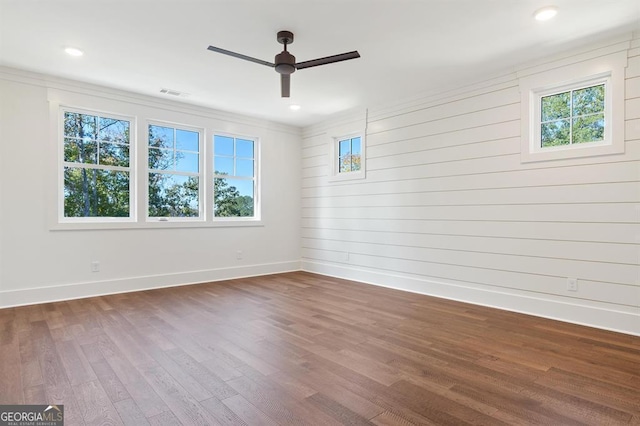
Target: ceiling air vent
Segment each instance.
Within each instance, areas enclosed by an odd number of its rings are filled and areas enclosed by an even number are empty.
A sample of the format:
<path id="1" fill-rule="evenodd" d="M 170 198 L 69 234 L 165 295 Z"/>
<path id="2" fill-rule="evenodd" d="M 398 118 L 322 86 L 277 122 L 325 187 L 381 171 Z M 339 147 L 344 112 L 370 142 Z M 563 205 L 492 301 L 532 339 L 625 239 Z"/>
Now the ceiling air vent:
<path id="1" fill-rule="evenodd" d="M 179 91 L 165 88 L 160 89 L 160 93 L 169 95 L 173 96 L 182 97 L 186 97 L 190 96 L 186 93 L 180 92 Z"/>

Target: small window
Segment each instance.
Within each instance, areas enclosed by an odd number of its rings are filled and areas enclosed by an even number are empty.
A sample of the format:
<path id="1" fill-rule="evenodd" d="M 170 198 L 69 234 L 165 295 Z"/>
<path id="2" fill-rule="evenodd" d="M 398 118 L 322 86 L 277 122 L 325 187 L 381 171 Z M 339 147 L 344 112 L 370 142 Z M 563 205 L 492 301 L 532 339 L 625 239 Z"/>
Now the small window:
<path id="1" fill-rule="evenodd" d="M 62 203 L 63 207 L 62 220 L 81 220 L 128 219 L 132 218 L 131 173 L 131 142 L 130 138 L 132 122 L 130 119 L 87 112 L 63 110 L 63 155 L 62 170 L 63 178 Z"/>
<path id="2" fill-rule="evenodd" d="M 365 161 L 365 149 L 364 138 L 361 133 L 332 138 L 331 161 L 332 164 L 330 181 L 334 181 L 356 179 L 364 178 L 365 168 L 364 159 Z"/>
<path id="3" fill-rule="evenodd" d="M 346 173 L 357 172 L 361 170 L 361 136 L 345 139 L 338 141 L 338 173 Z"/>
<path id="4" fill-rule="evenodd" d="M 214 165 L 214 202 L 213 209 L 215 218 L 253 218 L 257 217 L 256 199 L 257 187 L 256 177 L 257 173 L 256 153 L 257 149 L 257 141 L 247 138 L 222 135 L 214 135 L 213 145 Z"/>
<path id="5" fill-rule="evenodd" d="M 148 218 L 199 218 L 201 214 L 200 190 L 201 184 L 200 148 L 201 132 L 195 129 L 183 128 L 158 124 L 150 124 L 148 130 Z"/>
<path id="6" fill-rule="evenodd" d="M 626 51 L 620 51 L 574 63 L 558 66 L 547 64 L 545 69 L 536 69 L 531 74 L 529 69 L 524 69 L 519 79 L 521 98 L 521 162 L 560 160 L 624 153 L 624 70 L 627 62 Z"/>
<path id="7" fill-rule="evenodd" d="M 605 138 L 605 83 L 543 96 L 540 100 L 540 113 L 541 117 L 540 130 L 540 147 L 544 148 L 561 146 L 566 147 L 571 145 L 598 142 L 603 142 Z"/>

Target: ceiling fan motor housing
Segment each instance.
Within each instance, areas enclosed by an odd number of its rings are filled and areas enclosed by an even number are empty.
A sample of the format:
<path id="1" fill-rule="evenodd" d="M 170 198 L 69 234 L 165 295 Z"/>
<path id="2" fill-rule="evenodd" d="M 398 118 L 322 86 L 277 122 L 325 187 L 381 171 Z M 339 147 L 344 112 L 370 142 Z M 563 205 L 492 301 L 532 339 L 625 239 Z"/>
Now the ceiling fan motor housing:
<path id="1" fill-rule="evenodd" d="M 296 71 L 295 65 L 296 61 L 295 60 L 295 56 L 286 51 L 284 51 L 279 54 L 275 56 L 275 60 L 274 61 L 275 65 L 275 69 L 278 73 L 287 75 L 291 74 Z"/>
<path id="2" fill-rule="evenodd" d="M 294 42 L 294 36 L 292 32 L 288 31 L 279 31 L 277 34 L 277 41 L 285 46 L 283 51 L 276 55 L 273 63 L 224 49 L 209 45 L 208 50 L 220 53 L 270 67 L 274 67 L 276 71 L 281 75 L 281 95 L 284 99 L 290 97 L 290 75 L 297 70 L 324 65 L 356 58 L 360 57 L 359 53 L 354 51 L 315 59 L 296 63 L 296 57 L 287 51 L 287 46 Z"/>

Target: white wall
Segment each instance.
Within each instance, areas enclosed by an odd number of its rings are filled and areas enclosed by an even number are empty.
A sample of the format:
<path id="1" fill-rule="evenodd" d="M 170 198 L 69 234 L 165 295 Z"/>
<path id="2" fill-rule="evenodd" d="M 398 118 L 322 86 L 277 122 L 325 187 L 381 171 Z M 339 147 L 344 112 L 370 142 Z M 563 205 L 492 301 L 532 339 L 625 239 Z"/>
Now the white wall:
<path id="1" fill-rule="evenodd" d="M 305 129 L 303 145 L 302 224 L 303 269 L 401 289 L 636 334 L 640 333 L 640 38 L 586 48 L 470 87 L 412 103 L 368 109 L 366 180 L 347 182 L 329 182 L 328 138 L 348 128 L 350 122 L 354 129 L 361 127 L 360 120 L 342 117 Z M 521 112 L 518 75 L 533 73 L 616 50 L 628 52 L 625 95 L 625 154 L 521 164 L 520 151 Z M 579 278 L 578 292 L 567 291 L 567 277 Z"/>
<path id="2" fill-rule="evenodd" d="M 200 282 L 300 269 L 300 171 L 298 167 L 283 167 L 297 164 L 300 157 L 300 129 L 207 109 L 4 68 L 0 72 L 0 243 L 0 307 L 165 286 Z M 157 119 L 208 127 L 216 130 L 261 138 L 262 227 L 203 227 L 182 229 L 52 230 L 49 217 L 55 214 L 55 186 L 51 184 L 51 167 L 55 168 L 56 160 L 51 154 L 57 140 L 50 130 L 49 89 L 80 99 L 91 99 L 108 111 L 126 113 L 130 111 L 112 111 L 116 104 Z M 91 260 L 100 261 L 101 272 L 91 272 Z M 243 250 L 243 260 L 236 260 L 236 250 Z"/>

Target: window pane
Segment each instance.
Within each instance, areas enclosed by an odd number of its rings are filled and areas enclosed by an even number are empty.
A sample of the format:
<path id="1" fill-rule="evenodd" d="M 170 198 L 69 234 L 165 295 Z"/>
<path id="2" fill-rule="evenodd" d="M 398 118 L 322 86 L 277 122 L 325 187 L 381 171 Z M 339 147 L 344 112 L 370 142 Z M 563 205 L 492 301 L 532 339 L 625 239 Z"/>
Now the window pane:
<path id="1" fill-rule="evenodd" d="M 346 172 L 350 172 L 351 170 L 351 157 L 350 155 L 346 155 L 344 156 L 339 158 L 339 172 L 341 173 Z"/>
<path id="2" fill-rule="evenodd" d="M 565 92 L 563 93 L 542 97 L 541 102 L 541 121 L 545 122 L 562 118 L 566 118 L 570 117 L 570 92 Z"/>
<path id="3" fill-rule="evenodd" d="M 569 120 L 559 120 L 547 123 L 541 124 L 542 147 L 556 146 L 561 145 L 566 145 L 570 144 L 569 138 L 570 132 L 570 124 Z"/>
<path id="4" fill-rule="evenodd" d="M 99 163 L 103 165 L 129 167 L 129 147 L 128 145 L 105 142 L 101 142 L 99 148 Z"/>
<path id="5" fill-rule="evenodd" d="M 236 159 L 236 176 L 253 177 L 254 173 L 254 162 L 251 160 Z"/>
<path id="6" fill-rule="evenodd" d="M 199 150 L 199 134 L 198 132 L 176 129 L 176 149 L 193 151 L 198 152 Z"/>
<path id="7" fill-rule="evenodd" d="M 149 206 L 148 217 L 199 217 L 199 181 L 197 177 L 184 176 L 165 173 L 149 173 Z"/>
<path id="8" fill-rule="evenodd" d="M 351 171 L 359 171 L 361 167 L 361 155 L 359 154 L 353 154 L 355 155 L 351 155 Z"/>
<path id="9" fill-rule="evenodd" d="M 234 162 L 233 158 L 223 157 L 215 157 L 214 161 L 215 173 L 217 175 L 227 175 L 234 176 Z"/>
<path id="10" fill-rule="evenodd" d="M 65 112 L 65 127 L 64 132 L 66 137 L 75 137 L 85 139 L 97 139 L 96 124 L 97 117 L 92 115 L 82 114 L 79 113 Z"/>
<path id="11" fill-rule="evenodd" d="M 124 143 L 129 143 L 129 131 L 130 123 L 125 120 L 120 120 L 100 117 L 99 121 L 98 138 L 102 141 L 108 141 Z"/>
<path id="12" fill-rule="evenodd" d="M 351 150 L 351 141 L 352 140 L 348 139 L 339 142 L 339 156 L 342 157 L 345 155 L 349 154 Z"/>
<path id="13" fill-rule="evenodd" d="M 64 142 L 64 157 L 65 161 L 70 162 L 96 164 L 97 160 L 97 142 L 79 139 L 70 139 L 66 138 Z"/>
<path id="14" fill-rule="evenodd" d="M 219 155 L 232 156 L 234 155 L 234 139 L 230 137 L 215 135 L 214 138 L 214 155 L 219 156 Z"/>
<path id="15" fill-rule="evenodd" d="M 128 172 L 103 170 L 69 167 L 65 167 L 64 172 L 64 217 L 129 217 L 129 184 L 130 180 Z"/>
<path id="16" fill-rule="evenodd" d="M 197 173 L 199 170 L 199 154 L 177 151 L 176 154 L 176 161 L 175 170 L 180 171 Z"/>
<path id="17" fill-rule="evenodd" d="M 148 150 L 148 163 L 149 169 L 158 170 L 169 170 L 173 169 L 174 165 L 174 150 L 160 149 L 150 147 Z"/>
<path id="18" fill-rule="evenodd" d="M 252 180 L 245 180 L 225 178 L 214 178 L 214 215 L 217 217 L 254 217 L 254 192 Z"/>
<path id="19" fill-rule="evenodd" d="M 352 139 L 351 150 L 352 154 L 358 154 L 358 156 L 361 152 L 361 138 L 359 137 Z"/>
<path id="20" fill-rule="evenodd" d="M 73 113 L 69 112 L 65 112 L 64 119 L 64 135 L 70 137 L 79 137 L 80 129 L 80 114 Z"/>
<path id="21" fill-rule="evenodd" d="M 236 139 L 236 156 L 246 158 L 254 158 L 254 145 L 253 141 L 240 139 Z"/>
<path id="22" fill-rule="evenodd" d="M 595 113 L 599 113 L 604 111 L 604 85 L 600 85 L 573 91 L 573 116 Z"/>
<path id="23" fill-rule="evenodd" d="M 604 140 L 604 129 L 605 125 L 604 114 L 602 113 L 576 118 L 573 120 L 572 143 L 582 143 L 600 141 Z"/>
<path id="24" fill-rule="evenodd" d="M 150 125 L 149 128 L 149 146 L 159 148 L 174 148 L 174 129 L 172 128 Z"/>

